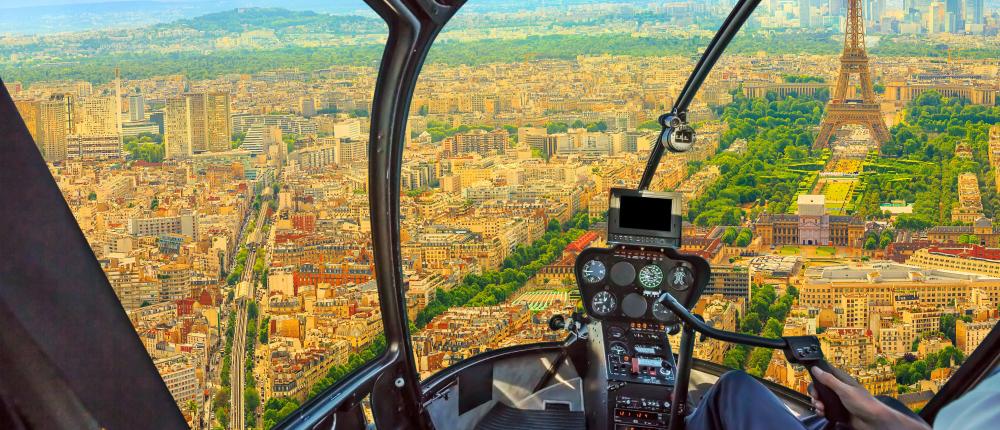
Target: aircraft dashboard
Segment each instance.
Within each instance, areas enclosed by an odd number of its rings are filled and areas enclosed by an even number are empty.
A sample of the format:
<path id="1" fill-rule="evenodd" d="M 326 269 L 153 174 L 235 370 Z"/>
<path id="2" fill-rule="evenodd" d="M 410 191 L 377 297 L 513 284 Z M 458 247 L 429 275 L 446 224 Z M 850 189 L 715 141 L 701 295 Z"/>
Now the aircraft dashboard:
<path id="1" fill-rule="evenodd" d="M 679 322 L 674 314 L 656 300 L 662 292 L 668 292 L 687 307 L 693 307 L 708 281 L 710 270 L 707 262 L 699 257 L 690 255 L 681 255 L 671 248 L 649 248 L 626 246 L 618 246 L 610 248 L 587 248 L 577 258 L 575 273 L 586 310 L 593 318 L 603 321 L 640 321 L 654 323 L 675 324 Z"/>
<path id="2" fill-rule="evenodd" d="M 668 293 L 687 308 L 692 308 L 709 281 L 711 267 L 701 256 L 679 254 L 674 247 L 680 247 L 680 195 L 673 193 L 661 193 L 613 188 L 609 197 L 608 248 L 588 248 L 577 256 L 574 272 L 586 313 L 594 320 L 588 327 L 591 363 L 596 364 L 586 379 L 590 382 L 585 398 L 589 401 L 588 428 L 627 428 L 660 429 L 668 428 L 671 407 L 670 394 L 678 376 L 678 370 L 668 337 L 669 333 L 676 333 L 681 320 L 658 300 L 661 294 Z"/>

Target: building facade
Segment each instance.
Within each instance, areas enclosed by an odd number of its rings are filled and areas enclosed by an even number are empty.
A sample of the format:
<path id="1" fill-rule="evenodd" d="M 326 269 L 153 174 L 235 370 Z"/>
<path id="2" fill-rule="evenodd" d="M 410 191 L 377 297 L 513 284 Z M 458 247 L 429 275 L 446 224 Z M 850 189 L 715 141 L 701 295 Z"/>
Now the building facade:
<path id="1" fill-rule="evenodd" d="M 762 214 L 754 224 L 754 232 L 763 245 L 811 245 L 834 246 L 858 246 L 864 235 L 865 227 L 863 220 L 853 216 L 835 216 L 826 214 L 825 197 L 821 195 L 800 195 L 798 199 L 798 214 Z"/>

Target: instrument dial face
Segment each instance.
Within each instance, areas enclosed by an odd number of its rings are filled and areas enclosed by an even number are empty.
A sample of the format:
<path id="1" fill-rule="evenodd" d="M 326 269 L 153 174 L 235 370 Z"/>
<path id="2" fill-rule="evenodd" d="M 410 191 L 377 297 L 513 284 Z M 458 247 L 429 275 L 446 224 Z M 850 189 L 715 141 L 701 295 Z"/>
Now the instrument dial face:
<path id="1" fill-rule="evenodd" d="M 639 273 L 639 280 L 641 285 L 648 290 L 654 290 L 658 289 L 663 279 L 663 272 L 661 268 L 654 264 L 649 264 L 642 268 Z"/>
<path id="2" fill-rule="evenodd" d="M 614 295 L 607 291 L 600 291 L 594 295 L 592 299 L 591 306 L 595 313 L 599 315 L 608 315 L 616 309 L 617 304 Z"/>
<path id="3" fill-rule="evenodd" d="M 655 318 L 661 321 L 669 321 L 674 320 L 675 316 L 673 312 L 665 306 L 657 302 L 653 305 L 652 309 L 652 313 Z"/>
<path id="4" fill-rule="evenodd" d="M 692 271 L 685 266 L 680 265 L 671 270 L 667 277 L 668 285 L 676 290 L 683 291 L 694 285 L 694 277 Z"/>
<path id="5" fill-rule="evenodd" d="M 610 338 L 615 339 L 624 339 L 626 332 L 622 327 L 616 326 L 610 326 L 608 330 Z"/>
<path id="6" fill-rule="evenodd" d="M 587 261 L 583 266 L 581 271 L 584 279 L 586 282 L 591 284 L 599 282 L 604 279 L 606 272 L 606 268 L 603 262 L 595 259 Z"/>
<path id="7" fill-rule="evenodd" d="M 613 284 L 623 287 L 630 286 L 635 280 L 636 274 L 636 270 L 632 263 L 625 261 L 619 261 L 612 266 L 610 272 L 610 278 Z"/>
<path id="8" fill-rule="evenodd" d="M 612 342 L 609 348 L 609 351 L 613 356 L 622 357 L 630 354 L 627 346 L 623 343 L 619 342 Z"/>
<path id="9" fill-rule="evenodd" d="M 643 317 L 646 313 L 648 306 L 646 299 L 641 295 L 637 293 L 630 293 L 623 298 L 622 305 L 622 312 L 628 317 L 637 319 Z"/>

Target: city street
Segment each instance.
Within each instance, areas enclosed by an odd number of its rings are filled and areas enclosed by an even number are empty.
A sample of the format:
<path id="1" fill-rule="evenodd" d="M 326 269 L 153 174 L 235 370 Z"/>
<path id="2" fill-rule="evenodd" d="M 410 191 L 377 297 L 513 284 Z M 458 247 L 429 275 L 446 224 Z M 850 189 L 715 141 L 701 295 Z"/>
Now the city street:
<path id="1" fill-rule="evenodd" d="M 232 429 L 245 429 L 244 420 L 245 415 L 244 406 L 245 368 L 246 348 L 246 337 L 249 301 L 256 300 L 254 272 L 253 268 L 257 253 L 262 244 L 260 240 L 267 212 L 266 208 L 261 207 L 254 231 L 249 234 L 247 242 L 248 246 L 248 253 L 242 277 L 236 288 L 235 298 L 237 305 L 236 326 L 234 330 L 231 387 L 231 416 L 230 425 Z"/>

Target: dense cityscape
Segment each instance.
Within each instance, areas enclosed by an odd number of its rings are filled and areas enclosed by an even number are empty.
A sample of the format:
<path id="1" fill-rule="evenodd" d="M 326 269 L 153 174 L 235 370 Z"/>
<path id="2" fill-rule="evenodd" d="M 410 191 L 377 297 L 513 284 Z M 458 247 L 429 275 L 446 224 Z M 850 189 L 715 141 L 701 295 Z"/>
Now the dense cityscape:
<path id="1" fill-rule="evenodd" d="M 239 9 L 150 26 L 41 35 L 0 34 L 0 76 L 146 349 L 192 428 L 267 428 L 383 350 L 384 346 L 370 235 L 367 165 L 371 102 L 386 30 L 377 17 L 267 9 Z M 769 336 L 817 334 L 828 361 L 854 375 L 871 393 L 889 395 L 919 410 L 1000 320 L 1000 7 L 985 1 L 863 1 L 870 85 L 861 76 L 838 89 L 846 22 L 845 1 L 765 0 L 706 81 L 688 115 L 699 136 L 693 151 L 666 156 L 650 189 L 684 194 L 683 252 L 697 254 L 713 265 L 709 289 L 694 309 L 717 328 Z M 732 1 L 574 5 L 462 11 L 430 52 L 410 108 L 402 169 L 401 230 L 406 302 L 418 370 L 423 378 L 481 352 L 511 345 L 562 340 L 545 324 L 552 314 L 570 314 L 580 302 L 573 274 L 574 257 L 589 246 L 605 246 L 609 188 L 635 186 L 660 127 L 654 120 L 668 110 Z M 696 357 L 734 367 L 805 393 L 808 373 L 771 350 L 704 340 L 696 344 Z M 842 123 L 836 118 L 846 100 L 862 100 L 868 123 Z"/>

